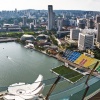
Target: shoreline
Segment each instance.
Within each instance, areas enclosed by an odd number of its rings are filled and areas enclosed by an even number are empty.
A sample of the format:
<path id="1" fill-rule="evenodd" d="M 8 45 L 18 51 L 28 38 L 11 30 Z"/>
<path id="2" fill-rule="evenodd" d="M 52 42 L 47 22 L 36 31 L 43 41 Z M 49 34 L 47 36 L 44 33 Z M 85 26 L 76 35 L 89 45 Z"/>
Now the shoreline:
<path id="1" fill-rule="evenodd" d="M 74 63 L 69 61 L 66 59 L 64 59 L 58 54 L 54 56 L 55 55 L 50 55 L 41 51 L 38 50 L 34 48 L 33 50 L 37 51 L 50 57 L 54 58 L 59 61 L 63 63 L 68 63 L 69 65 L 74 67 L 77 68 L 84 70 L 84 72 L 87 72 L 89 74 L 91 71 L 91 69 L 88 69 L 82 66 L 80 66 Z M 99 73 L 95 71 L 93 73 L 94 76 L 99 77 L 100 77 L 100 73 Z"/>
<path id="2" fill-rule="evenodd" d="M 69 60 L 62 58 L 59 54 L 55 55 L 50 55 L 42 51 L 38 50 L 34 48 L 31 48 L 34 50 L 40 53 L 44 54 L 57 60 L 63 63 L 69 63 L 67 64 L 76 68 L 78 68 L 84 71 L 85 72 L 86 72 L 90 73 L 91 71 L 91 69 L 86 68 L 82 66 L 81 66 L 69 61 Z M 100 72 L 99 74 L 96 70 L 95 72 L 94 70 L 93 75 L 100 78 Z M 18 43 L 20 44 L 19 41 Z M 12 42 L 12 41 L 11 40 L 11 42 Z M 14 42 L 14 41 L 13 40 L 13 42 Z M 5 42 L 4 41 L 4 43 L 5 43 Z"/>
<path id="3" fill-rule="evenodd" d="M 17 38 L 8 37 L 6 38 L 0 38 L 0 43 L 11 42 L 13 42 L 17 40 Z"/>

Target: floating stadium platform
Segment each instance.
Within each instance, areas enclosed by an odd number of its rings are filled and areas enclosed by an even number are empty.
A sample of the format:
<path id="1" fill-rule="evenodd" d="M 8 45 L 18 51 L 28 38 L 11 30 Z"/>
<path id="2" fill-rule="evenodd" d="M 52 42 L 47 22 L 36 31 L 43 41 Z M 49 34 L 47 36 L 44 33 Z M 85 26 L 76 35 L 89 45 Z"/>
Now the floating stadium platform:
<path id="1" fill-rule="evenodd" d="M 71 62 L 76 64 L 80 66 L 81 67 L 88 68 L 92 70 L 97 61 L 99 61 L 99 63 L 95 70 L 96 71 L 99 73 L 100 73 L 100 60 L 93 58 L 87 56 L 78 52 L 69 50 L 66 50 L 63 55 L 63 57 Z"/>

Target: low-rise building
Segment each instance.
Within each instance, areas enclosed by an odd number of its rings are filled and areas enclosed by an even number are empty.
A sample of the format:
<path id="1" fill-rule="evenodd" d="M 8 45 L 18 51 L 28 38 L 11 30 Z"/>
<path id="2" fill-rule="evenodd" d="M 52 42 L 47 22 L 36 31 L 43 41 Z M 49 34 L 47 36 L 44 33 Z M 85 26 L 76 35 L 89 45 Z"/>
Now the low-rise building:
<path id="1" fill-rule="evenodd" d="M 5 24 L 1 27 L 0 28 L 0 32 L 22 32 L 22 30 L 20 26 L 19 25 L 9 24 Z"/>
<path id="2" fill-rule="evenodd" d="M 27 40 L 29 40 L 34 41 L 35 39 L 36 38 L 32 35 L 23 35 L 20 40 L 24 42 Z"/>

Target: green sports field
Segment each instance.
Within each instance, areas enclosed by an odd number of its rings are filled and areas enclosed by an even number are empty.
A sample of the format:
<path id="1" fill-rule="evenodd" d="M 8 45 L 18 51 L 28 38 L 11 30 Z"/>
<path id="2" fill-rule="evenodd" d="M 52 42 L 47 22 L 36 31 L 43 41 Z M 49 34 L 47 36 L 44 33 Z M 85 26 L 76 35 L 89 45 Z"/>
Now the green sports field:
<path id="1" fill-rule="evenodd" d="M 55 68 L 51 70 L 57 74 L 61 75 L 62 76 L 68 80 L 74 83 L 75 82 L 79 80 L 79 79 L 83 77 L 83 75 L 71 69 L 70 68 L 63 65 L 61 66 L 60 66 L 56 68 Z"/>

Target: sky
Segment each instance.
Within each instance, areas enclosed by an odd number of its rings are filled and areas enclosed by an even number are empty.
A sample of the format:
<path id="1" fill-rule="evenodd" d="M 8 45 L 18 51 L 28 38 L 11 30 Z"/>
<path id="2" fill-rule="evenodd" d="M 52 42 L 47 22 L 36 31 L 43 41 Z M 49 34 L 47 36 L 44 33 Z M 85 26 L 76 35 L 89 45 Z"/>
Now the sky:
<path id="1" fill-rule="evenodd" d="M 96 11 L 100 11 L 100 0 L 0 0 L 0 11 L 5 10 L 15 10 L 16 7 L 18 10 L 29 9 L 33 9 L 40 10 L 42 9 L 43 11 L 43 9 L 47 10 L 48 9 L 48 5 L 53 5 L 53 9 L 56 10 L 89 10 Z"/>

